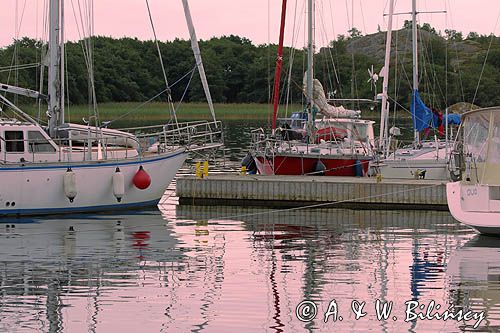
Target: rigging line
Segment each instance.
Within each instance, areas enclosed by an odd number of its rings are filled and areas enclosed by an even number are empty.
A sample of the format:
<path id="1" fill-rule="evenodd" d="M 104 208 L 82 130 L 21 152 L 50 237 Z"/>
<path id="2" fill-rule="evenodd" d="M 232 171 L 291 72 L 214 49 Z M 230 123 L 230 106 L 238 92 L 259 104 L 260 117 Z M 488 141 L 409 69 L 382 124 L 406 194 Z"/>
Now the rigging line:
<path id="1" fill-rule="evenodd" d="M 495 38 L 494 31 L 495 33 L 500 17 L 500 11 L 497 17 L 493 31 L 491 34 L 490 41 L 485 57 L 478 82 L 475 92 L 474 97 L 471 104 L 475 104 L 474 103 L 476 99 L 479 88 L 484 72 L 487 62 L 490 50 L 491 50 L 492 45 L 493 41 Z"/>
<path id="2" fill-rule="evenodd" d="M 93 38 L 95 29 L 94 28 L 94 0 L 89 0 L 89 15 L 88 17 L 89 21 L 89 25 L 90 35 L 88 40 L 90 53 L 91 69 L 91 73 L 90 77 L 93 106 L 94 115 L 96 119 L 95 123 L 96 127 L 100 126 L 100 120 L 98 111 L 97 98 L 95 87 L 94 66 L 95 66 L 93 52 L 94 54 L 94 42 Z"/>
<path id="3" fill-rule="evenodd" d="M 349 11 L 348 0 L 345 0 L 345 4 L 347 16 L 348 26 L 351 30 L 352 27 L 350 19 Z"/>
<path id="4" fill-rule="evenodd" d="M 291 99 L 290 92 L 290 82 L 292 74 L 293 65 L 295 57 L 295 45 L 296 39 L 300 33 L 300 23 L 299 26 L 299 30 L 296 32 L 297 12 L 298 4 L 298 0 L 296 0 L 294 8 L 294 17 L 292 29 L 292 44 L 289 51 L 289 68 L 287 78 L 287 82 L 285 102 L 285 117 L 288 117 L 288 107 Z"/>
<path id="5" fill-rule="evenodd" d="M 180 99 L 177 104 L 177 109 L 179 109 L 181 104 L 182 103 L 189 88 L 195 71 L 197 68 L 197 64 L 195 64 L 195 68 L 191 71 L 191 74 L 185 88 L 183 93 Z"/>
<path id="6" fill-rule="evenodd" d="M 365 32 L 366 34 L 367 32 L 365 21 L 364 13 L 363 9 L 362 2 L 363 1 L 359 0 L 360 11 L 361 13 L 363 25 L 363 28 Z"/>
<path id="7" fill-rule="evenodd" d="M 323 61 L 325 68 L 326 66 L 327 75 L 325 84 L 327 88 L 327 91 L 335 91 L 335 86 L 339 84 L 337 82 L 336 67 L 335 62 L 332 55 L 331 50 L 331 46 L 328 41 L 328 39 L 324 17 L 323 15 L 320 16 L 323 30 L 322 33 L 323 39 L 326 46 L 324 49 L 325 56 L 322 56 Z M 331 66 L 330 66 L 330 59 L 331 61 Z"/>
<path id="8" fill-rule="evenodd" d="M 460 92 L 462 96 L 462 101 L 465 102 L 465 95 L 463 81 L 462 79 L 461 62 L 459 58 L 457 44 L 455 40 L 453 40 L 453 45 L 455 49 L 456 61 L 456 65 L 458 69 L 458 74 L 460 86 Z M 453 19 L 451 12 L 452 8 L 449 2 L 451 0 L 447 0 L 448 2 L 448 10 L 450 13 L 450 21 L 452 29 L 453 30 L 454 30 L 454 26 Z"/>
<path id="9" fill-rule="evenodd" d="M 267 102 L 269 111 L 267 117 L 267 123 L 270 128 L 272 121 L 273 107 L 271 102 L 272 100 L 272 89 L 273 89 L 271 81 L 272 76 L 271 65 L 272 52 L 271 47 L 271 0 L 268 0 L 267 3 L 267 57 L 267 89 L 268 95 Z"/>
<path id="10" fill-rule="evenodd" d="M 431 65 L 435 65 L 434 61 L 433 50 L 431 41 L 432 37 L 432 34 L 429 35 L 429 41 L 428 45 L 422 41 L 424 41 L 423 35 L 424 36 L 423 30 L 420 30 L 419 35 L 423 51 L 422 50 L 421 56 L 423 60 L 422 63 L 422 80 L 425 80 L 427 85 L 429 97 L 433 100 L 429 104 L 435 107 L 437 105 L 437 101 L 435 99 L 435 92 L 437 89 L 443 98 L 444 96 L 441 87 L 437 80 L 437 76 L 436 72 Z M 425 60 L 428 65 L 429 69 L 425 65 Z"/>
<path id="11" fill-rule="evenodd" d="M 323 49 L 326 50 L 330 47 L 328 41 L 328 37 L 327 30 L 323 13 L 324 13 L 323 6 L 323 1 L 321 1 L 320 21 L 322 30 L 320 30 L 321 34 L 321 36 L 323 39 L 323 44 L 327 46 Z M 329 64 L 327 57 L 321 57 L 322 59 L 327 72 L 327 75 L 325 84 L 328 89 L 330 86 L 330 90 L 334 90 L 334 85 Z"/>
<path id="12" fill-rule="evenodd" d="M 78 6 L 78 11 L 80 15 L 80 21 L 78 21 L 77 15 L 77 11 L 74 6 L 73 0 L 71 0 L 75 22 L 77 30 L 79 37 L 79 43 L 82 49 L 83 57 L 84 55 L 84 61 L 87 69 L 87 71 L 90 65 L 90 56 L 87 49 L 87 44 L 85 40 L 85 30 L 82 13 L 80 2 L 80 0 L 77 0 Z M 81 28 L 80 26 L 81 23 Z"/>
<path id="13" fill-rule="evenodd" d="M 339 91 L 339 96 L 341 97 L 343 96 L 342 91 L 342 87 L 340 81 L 340 68 L 337 68 L 337 67 L 333 58 L 332 49 L 334 45 L 333 43 L 332 46 L 328 47 L 328 51 L 330 58 L 332 62 L 337 88 Z M 335 34 L 334 19 L 333 14 L 332 1 L 329 1 L 330 17 L 330 19 L 332 23 L 332 30 L 333 38 L 332 43 L 336 38 Z M 337 48 L 335 48 L 335 52 L 338 60 L 338 52 Z"/>
<path id="14" fill-rule="evenodd" d="M 449 42 L 447 39 L 445 42 L 445 107 L 448 107 L 448 50 Z M 448 16 L 448 12 L 446 4 L 447 4 L 446 0 L 444 0 L 444 5 L 446 13 L 445 14 L 445 26 L 447 26 Z M 446 133 L 447 137 L 448 133 Z"/>
<path id="15" fill-rule="evenodd" d="M 160 62 L 165 83 L 165 84 L 167 88 L 167 101 L 169 106 L 170 112 L 173 117 L 177 127 L 178 127 L 178 123 L 177 119 L 176 112 L 172 99 L 171 92 L 168 81 L 162 55 L 157 37 L 156 32 L 149 4 L 149 0 L 145 0 L 148 12 L 150 22 L 158 54 Z"/>
<path id="16" fill-rule="evenodd" d="M 190 71 L 185 74 L 168 88 L 166 88 L 155 95 L 146 101 L 142 103 L 138 106 L 130 110 L 116 118 L 108 122 L 107 125 L 108 126 L 112 123 L 125 117 L 134 112 L 138 110 L 161 95 L 166 92 L 171 88 L 175 86 L 180 82 L 186 77 L 189 75 L 192 77 L 197 65 L 195 63 L 195 67 Z"/>
<path id="17" fill-rule="evenodd" d="M 15 66 L 8 66 L 0 67 L 0 71 L 7 71 L 17 69 L 25 69 L 37 67 L 41 65 L 41 63 L 30 63 L 26 64 L 23 64 Z"/>
<path id="18" fill-rule="evenodd" d="M 18 46 L 20 30 L 24 16 L 26 5 L 26 0 L 24 2 L 23 8 L 20 20 L 19 21 L 18 12 L 19 12 L 18 7 L 18 0 L 16 0 L 15 19 L 15 25 L 14 29 L 15 31 L 15 35 L 14 48 L 11 60 L 11 66 L 15 66 L 17 65 L 19 48 Z M 16 71 L 15 72 L 15 84 L 17 87 L 18 83 L 17 81 L 18 79 L 18 75 Z M 9 84 L 11 75 L 9 72 L 7 80 L 7 84 Z M 16 96 L 16 102 L 17 100 L 17 94 Z M 5 97 L 5 92 L 4 95 Z"/>
<path id="19" fill-rule="evenodd" d="M 398 63 L 399 55 L 398 51 L 399 41 L 399 35 L 400 29 L 396 30 L 395 39 L 395 51 L 394 70 L 394 99 L 396 100 L 398 99 L 399 85 L 400 81 L 398 79 Z M 396 103 L 393 103 L 394 110 L 393 111 L 393 126 L 397 125 L 396 124 L 397 107 Z M 390 72 L 386 74 L 390 77 Z M 388 98 L 390 97 L 388 94 Z"/>
<path id="20" fill-rule="evenodd" d="M 423 53 L 424 59 L 426 55 L 428 63 L 434 66 L 429 68 L 431 73 L 429 77 L 427 70 L 424 65 L 424 70 L 427 76 L 428 83 L 432 88 L 432 96 L 436 95 L 434 93 L 436 90 L 439 91 L 440 96 L 443 100 L 446 105 L 445 96 L 437 75 L 435 68 L 435 64 L 433 44 L 430 41 L 428 45 L 423 42 L 423 47 L 425 48 L 425 52 Z M 434 105 L 439 105 L 438 101 L 434 99 Z M 430 33 L 429 41 L 433 38 L 433 34 Z M 421 40 L 423 40 L 422 36 L 423 36 L 421 31 Z"/>
<path id="21" fill-rule="evenodd" d="M 91 55 L 89 51 L 89 47 L 88 40 L 86 37 L 85 26 L 82 13 L 82 9 L 81 5 L 80 0 L 77 0 L 79 17 L 80 17 L 80 21 L 78 20 L 77 13 L 73 0 L 71 0 L 71 3 L 76 26 L 79 37 L 79 42 L 77 43 L 81 46 L 85 64 L 87 71 L 90 77 L 90 71 L 91 63 L 90 59 Z M 88 87 L 89 101 L 89 111 L 88 113 L 90 117 L 90 95 L 91 97 L 90 87 Z M 89 78 L 89 85 L 92 84 Z"/>

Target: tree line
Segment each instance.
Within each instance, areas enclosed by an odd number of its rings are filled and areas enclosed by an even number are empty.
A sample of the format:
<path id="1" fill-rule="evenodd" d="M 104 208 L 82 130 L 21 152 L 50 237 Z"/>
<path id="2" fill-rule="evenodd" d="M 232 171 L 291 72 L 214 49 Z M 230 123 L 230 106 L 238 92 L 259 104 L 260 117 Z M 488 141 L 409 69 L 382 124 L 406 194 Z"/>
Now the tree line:
<path id="1" fill-rule="evenodd" d="M 443 35 L 427 23 L 419 28 L 423 36 L 419 55 L 421 63 L 420 92 L 427 103 L 439 108 L 458 102 L 474 102 L 481 106 L 500 105 L 500 48 L 500 38 L 472 33 L 465 37 L 457 31 L 447 29 Z M 213 99 L 221 103 L 268 103 L 271 97 L 277 45 L 255 45 L 247 38 L 231 35 L 200 41 L 203 60 Z M 129 38 L 115 38 L 99 36 L 91 39 L 95 89 L 98 102 L 138 102 L 147 100 L 164 90 L 166 86 L 155 42 Z M 373 98 L 376 92 L 381 90 L 381 79 L 375 88 L 369 80 L 367 69 L 373 65 L 377 73 L 384 62 L 379 49 L 384 43 L 383 32 L 365 36 L 357 29 L 353 28 L 347 36 L 340 36 L 327 47 L 320 48 L 315 55 L 315 75 L 323 84 L 328 96 L 340 98 Z M 174 101 L 197 102 L 205 100 L 189 41 L 178 39 L 159 43 L 167 78 Z M 0 50 L 0 82 L 35 89 L 39 89 L 41 70 L 35 65 L 45 62 L 46 44 L 29 38 L 23 38 Z M 66 42 L 67 88 L 69 102 L 73 104 L 85 104 L 88 100 L 89 90 L 88 69 L 82 49 L 83 41 Z M 303 98 L 301 89 L 306 63 L 306 53 L 304 49 L 285 48 L 280 101 L 302 102 Z M 391 59 L 391 84 L 389 92 L 402 106 L 408 106 L 411 94 L 411 54 L 407 48 L 395 59 Z M 396 33 L 408 37 L 412 24 L 405 21 L 405 26 Z M 8 69 L 14 64 L 36 64 L 31 67 L 14 71 Z M 285 80 L 290 72 L 291 81 Z"/>

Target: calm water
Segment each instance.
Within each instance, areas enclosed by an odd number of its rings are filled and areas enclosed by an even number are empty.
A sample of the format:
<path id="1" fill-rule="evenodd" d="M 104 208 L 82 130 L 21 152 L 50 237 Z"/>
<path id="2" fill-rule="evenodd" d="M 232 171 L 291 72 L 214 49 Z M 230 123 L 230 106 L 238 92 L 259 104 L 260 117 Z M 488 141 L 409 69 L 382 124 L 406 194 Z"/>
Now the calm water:
<path id="1" fill-rule="evenodd" d="M 319 210 L 270 210 L 240 207 L 200 207 L 178 206 L 171 187 L 158 209 L 123 214 L 91 215 L 0 220 L 0 332 L 309 332 L 356 331 L 365 332 L 500 331 L 500 238 L 478 237 L 475 232 L 457 223 L 448 212 Z M 426 306 L 433 300 L 441 306 L 440 312 L 453 305 L 457 310 L 483 312 L 487 318 L 475 329 L 475 321 L 416 320 L 405 322 L 405 301 L 417 301 Z M 296 317 L 297 306 L 305 300 L 316 303 L 316 318 L 305 323 Z M 393 310 L 387 320 L 376 318 L 375 307 L 376 301 L 393 303 Z M 363 310 L 367 315 L 356 320 L 350 304 L 355 300 L 366 303 Z M 230 147 L 227 154 L 236 162 L 245 152 L 241 143 Z M 337 321 L 322 322 L 330 304 L 337 305 Z M 232 127 L 229 135 L 243 141 L 245 127 Z M 303 303 L 298 312 L 304 321 L 308 318 L 305 306 L 312 303 Z"/>

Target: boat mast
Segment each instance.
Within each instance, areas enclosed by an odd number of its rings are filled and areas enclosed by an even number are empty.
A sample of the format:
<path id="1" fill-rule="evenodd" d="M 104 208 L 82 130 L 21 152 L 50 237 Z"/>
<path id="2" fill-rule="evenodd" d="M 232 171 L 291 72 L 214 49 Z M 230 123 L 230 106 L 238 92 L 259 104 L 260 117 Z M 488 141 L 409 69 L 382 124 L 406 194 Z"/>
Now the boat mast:
<path id="1" fill-rule="evenodd" d="M 417 11 L 416 0 L 412 0 L 412 34 L 413 56 L 413 85 L 412 104 L 415 110 L 416 102 L 416 94 L 415 94 L 418 90 L 418 57 L 417 34 Z M 420 140 L 419 135 L 419 131 L 414 128 L 414 142 L 415 146 L 418 146 Z"/>
<path id="2" fill-rule="evenodd" d="M 64 18 L 64 0 L 61 0 L 60 7 L 60 49 L 60 102 L 59 125 L 64 124 L 65 114 L 65 34 L 64 29 L 65 25 Z"/>
<path id="3" fill-rule="evenodd" d="M 307 131 L 309 136 L 309 140 L 312 140 L 313 116 L 313 80 L 314 76 L 313 69 L 314 42 L 314 0 L 308 0 L 308 46 L 307 69 L 307 88 L 306 86 L 308 109 L 308 116 Z"/>
<path id="4" fill-rule="evenodd" d="M 386 41 L 385 58 L 383 72 L 382 104 L 381 112 L 380 135 L 380 148 L 385 158 L 386 153 L 388 133 L 387 126 L 388 128 L 388 111 L 389 107 L 388 102 L 388 86 L 389 82 L 391 45 L 392 39 L 392 23 L 394 8 L 394 0 L 390 0 L 389 9 L 389 14 Z"/>
<path id="5" fill-rule="evenodd" d="M 186 19 L 190 35 L 191 43 L 192 48 L 199 73 L 202 84 L 209 107 L 215 126 L 217 125 L 213 103 L 208 84 L 203 64 L 200 50 L 190 11 L 188 0 L 182 0 L 183 5 Z"/>
<path id="6" fill-rule="evenodd" d="M 274 79 L 273 102 L 273 108 L 272 131 L 273 136 L 276 128 L 276 123 L 279 101 L 279 92 L 281 72 L 282 68 L 283 54 L 284 28 L 285 29 L 286 14 L 287 0 L 282 0 L 282 6 L 281 19 L 279 40 L 278 51 L 276 62 L 275 76 Z"/>
<path id="7" fill-rule="evenodd" d="M 61 107 L 60 92 L 61 94 L 60 79 L 60 65 L 59 67 L 60 59 L 59 41 L 60 33 L 60 0 L 50 0 L 50 9 L 49 46 L 49 60 L 48 93 L 48 113 L 47 113 L 49 120 L 49 133 L 51 137 L 55 137 L 57 125 L 59 124 L 59 119 Z"/>
<path id="8" fill-rule="evenodd" d="M 49 47 L 49 59 L 48 82 L 48 114 L 49 134 L 51 137 L 55 137 L 57 127 L 59 123 L 60 111 L 60 64 L 60 4 L 60 0 L 50 0 L 50 8 Z"/>

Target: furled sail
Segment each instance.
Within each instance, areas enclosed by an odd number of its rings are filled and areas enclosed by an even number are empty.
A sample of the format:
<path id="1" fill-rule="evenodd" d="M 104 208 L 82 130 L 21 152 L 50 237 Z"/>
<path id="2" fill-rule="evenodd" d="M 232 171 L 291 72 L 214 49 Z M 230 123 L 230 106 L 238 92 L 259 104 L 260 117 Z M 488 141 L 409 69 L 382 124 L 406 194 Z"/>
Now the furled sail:
<path id="1" fill-rule="evenodd" d="M 357 110 L 352 110 L 346 109 L 342 106 L 337 107 L 332 105 L 328 104 L 324 91 L 324 89 L 321 83 L 318 79 L 313 79 L 313 100 L 314 104 L 318 109 L 321 114 L 327 117 L 334 118 L 354 118 L 359 117 L 361 111 Z M 306 79 L 306 76 L 304 76 L 304 83 Z"/>

